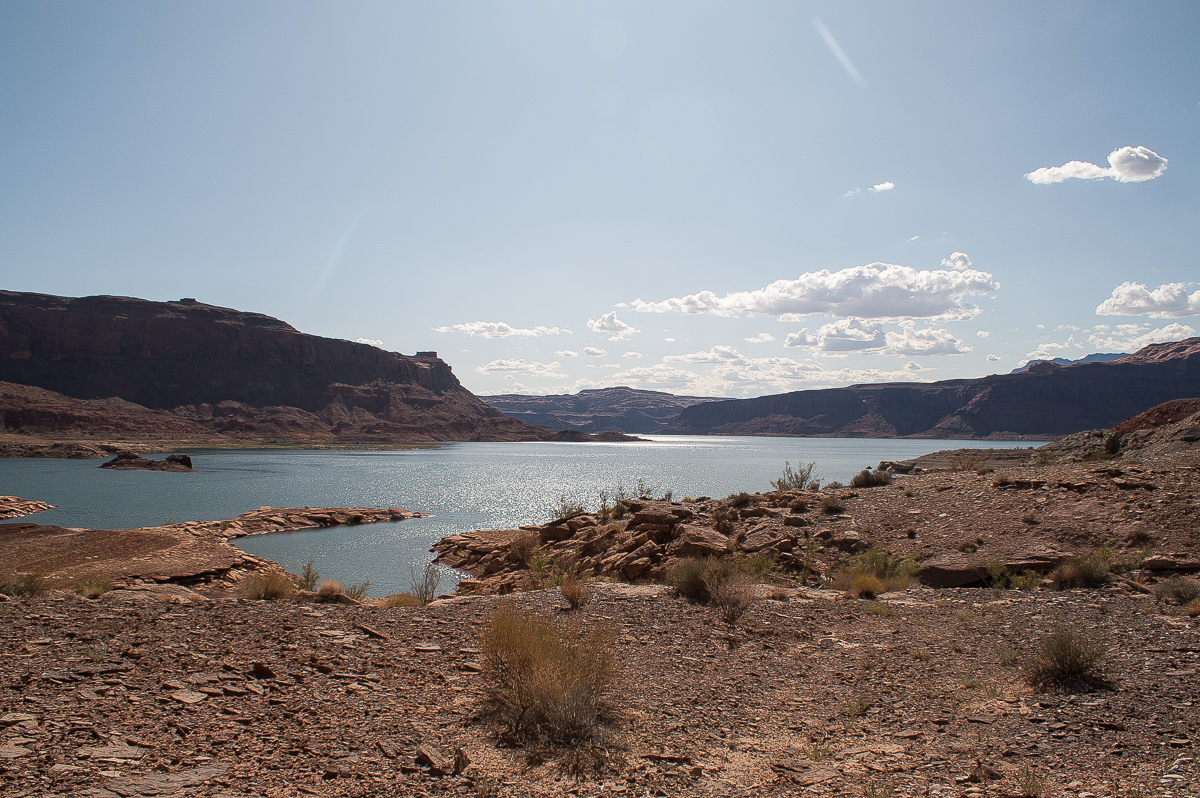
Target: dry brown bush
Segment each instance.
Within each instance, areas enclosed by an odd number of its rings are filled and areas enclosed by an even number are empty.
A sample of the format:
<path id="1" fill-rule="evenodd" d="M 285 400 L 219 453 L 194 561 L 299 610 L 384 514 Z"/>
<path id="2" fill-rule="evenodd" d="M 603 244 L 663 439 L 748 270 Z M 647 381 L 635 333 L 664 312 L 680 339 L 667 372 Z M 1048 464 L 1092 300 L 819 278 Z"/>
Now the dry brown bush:
<path id="1" fill-rule="evenodd" d="M 515 538 L 509 545 L 508 556 L 514 562 L 526 567 L 541 544 L 537 533 L 527 532 Z"/>
<path id="2" fill-rule="evenodd" d="M 389 608 L 422 606 L 423 604 L 419 597 L 411 593 L 405 592 L 396 594 L 392 594 L 381 600 L 381 606 Z"/>
<path id="3" fill-rule="evenodd" d="M 512 734 L 523 741 L 543 740 L 554 743 L 573 744 L 588 741 L 597 734 L 614 681 L 613 643 L 616 637 L 616 627 L 606 621 L 585 632 L 576 624 L 565 624 L 509 607 L 501 607 L 483 626 L 479 638 L 490 680 L 490 696 Z"/>
<path id="4" fill-rule="evenodd" d="M 1110 572 L 1110 566 L 1106 559 L 1098 554 L 1088 554 L 1065 559 L 1055 571 L 1053 575 L 1058 587 L 1096 587 L 1108 583 Z"/>
<path id="5" fill-rule="evenodd" d="M 262 574 L 255 574 L 247 578 L 244 584 L 242 594 L 246 599 L 274 601 L 288 598 L 296 589 L 290 578 L 284 573 L 275 571 Z"/>
<path id="6" fill-rule="evenodd" d="M 112 583 L 106 580 L 90 579 L 76 583 L 75 590 L 76 593 L 88 599 L 96 599 L 113 589 Z"/>
<path id="7" fill-rule="evenodd" d="M 335 580 L 325 580 L 320 583 L 317 591 L 319 599 L 323 601 L 336 601 L 343 595 L 343 590 L 341 584 Z"/>
<path id="8" fill-rule="evenodd" d="M 1200 616 L 1200 597 L 1191 601 L 1183 607 L 1184 613 L 1190 617 L 1196 617 Z"/>
<path id="9" fill-rule="evenodd" d="M 572 611 L 583 609 L 591 599 L 592 588 L 585 583 L 580 581 L 572 574 L 565 578 L 560 586 L 560 594 L 567 602 Z"/>
<path id="10" fill-rule="evenodd" d="M 839 514 L 845 511 L 845 504 L 837 496 L 827 495 L 821 499 L 820 506 L 820 511 L 825 514 Z"/>
<path id="11" fill-rule="evenodd" d="M 1108 645 L 1099 633 L 1078 631 L 1068 626 L 1056 626 L 1040 643 L 1023 665 L 1028 681 L 1035 686 L 1045 686 L 1053 684 L 1082 685 L 1087 686 L 1102 683 L 1104 679 L 1103 666 L 1108 650 Z"/>
<path id="12" fill-rule="evenodd" d="M 1200 597 L 1200 580 L 1180 575 L 1176 575 L 1163 580 L 1153 587 L 1154 596 L 1161 601 L 1165 599 L 1171 599 L 1182 605 L 1186 605 Z"/>
<path id="13" fill-rule="evenodd" d="M 873 598 L 879 594 L 885 592 L 883 582 L 877 577 L 872 574 L 863 573 L 856 576 L 852 579 L 848 592 L 849 594 L 859 598 Z"/>
<path id="14" fill-rule="evenodd" d="M 739 570 L 727 576 L 721 576 L 716 572 L 710 572 L 708 588 L 711 603 L 715 605 L 722 619 L 730 625 L 735 624 L 755 600 L 755 583 L 751 576 L 744 571 Z"/>
<path id="15" fill-rule="evenodd" d="M 32 573 L 18 575 L 11 583 L 0 583 L 0 593 L 16 597 L 33 597 L 40 596 L 45 593 L 46 588 L 40 575 Z"/>

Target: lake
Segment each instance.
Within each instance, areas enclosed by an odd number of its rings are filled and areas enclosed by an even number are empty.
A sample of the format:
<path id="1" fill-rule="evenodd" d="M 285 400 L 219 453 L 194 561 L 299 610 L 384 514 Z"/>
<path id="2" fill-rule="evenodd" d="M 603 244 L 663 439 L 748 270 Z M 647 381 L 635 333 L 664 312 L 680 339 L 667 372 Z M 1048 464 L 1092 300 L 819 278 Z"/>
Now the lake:
<path id="1" fill-rule="evenodd" d="M 428 548 L 445 535 L 482 528 L 507 528 L 546 521 L 563 500 L 595 507 L 599 490 L 633 489 L 640 480 L 658 493 L 671 489 L 675 499 L 767 490 L 789 460 L 793 465 L 814 462 L 822 480 L 848 482 L 853 474 L 880 461 L 906 459 L 946 448 L 1009 448 L 1039 445 L 1031 442 L 699 436 L 650 436 L 642 443 L 448 443 L 439 448 L 392 451 L 191 450 L 196 473 L 101 470 L 95 460 L 0 459 L 0 494 L 50 502 L 55 509 L 19 520 L 73 527 L 128 528 L 174 521 L 228 519 L 257 507 L 350 506 L 396 507 L 433 514 L 428 519 L 241 538 L 236 543 L 247 552 L 272 559 L 294 573 L 311 559 L 322 575 L 345 583 L 372 582 L 371 595 L 379 596 L 405 589 L 412 566 L 422 567 L 430 558 Z"/>

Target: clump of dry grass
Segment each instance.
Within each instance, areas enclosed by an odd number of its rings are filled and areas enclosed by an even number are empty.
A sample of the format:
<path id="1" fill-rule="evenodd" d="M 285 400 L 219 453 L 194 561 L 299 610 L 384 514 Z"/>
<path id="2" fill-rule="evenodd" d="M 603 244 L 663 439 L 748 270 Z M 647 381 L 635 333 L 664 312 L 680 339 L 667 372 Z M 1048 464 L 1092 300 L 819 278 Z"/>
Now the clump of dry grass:
<path id="1" fill-rule="evenodd" d="M 748 573 L 738 570 L 726 578 L 717 580 L 708 586 L 712 604 L 716 607 L 721 618 L 729 625 L 735 624 L 755 600 L 754 580 Z"/>
<path id="2" fill-rule="evenodd" d="M 588 741 L 596 736 L 614 683 L 615 669 L 613 646 L 616 636 L 616 627 L 604 622 L 585 632 L 578 624 L 566 624 L 508 607 L 501 607 L 483 626 L 479 638 L 490 683 L 490 696 L 513 736 L 526 742 L 539 740 L 570 745 Z"/>
<path id="3" fill-rule="evenodd" d="M 1108 645 L 1102 636 L 1097 633 L 1079 631 L 1066 626 L 1056 626 L 1038 645 L 1034 651 L 1024 663 L 1024 669 L 1028 680 L 1032 685 L 1042 687 L 1054 684 L 1067 685 L 1095 685 L 1104 682 L 1103 665 L 1108 652 Z"/>
<path id="4" fill-rule="evenodd" d="M 723 619 L 732 625 L 740 618 L 754 601 L 756 576 L 765 576 L 768 572 L 763 558 L 683 558 L 675 564 L 667 575 L 667 580 L 683 598 L 696 603 L 708 603 L 715 606 Z"/>
<path id="5" fill-rule="evenodd" d="M 730 507 L 744 507 L 749 505 L 751 501 L 751 495 L 745 492 L 740 492 L 735 494 L 731 494 L 724 500 Z"/>
<path id="6" fill-rule="evenodd" d="M 850 595 L 860 598 L 871 599 L 875 598 L 879 594 L 885 592 L 884 584 L 880 579 L 872 574 L 867 573 L 863 573 L 853 577 L 847 590 Z"/>
<path id="7" fill-rule="evenodd" d="M 341 584 L 336 580 L 323 580 L 319 585 L 317 591 L 319 600 L 330 602 L 339 600 L 344 594 Z"/>
<path id="8" fill-rule="evenodd" d="M 1058 587 L 1098 587 L 1108 582 L 1110 573 L 1110 564 L 1101 554 L 1093 553 L 1065 559 L 1052 574 Z"/>
<path id="9" fill-rule="evenodd" d="M 820 513 L 833 515 L 842 513 L 845 509 L 845 504 L 838 497 L 831 495 L 827 495 L 821 498 L 820 507 Z"/>
<path id="10" fill-rule="evenodd" d="M 436 596 L 442 580 L 442 571 L 432 563 L 427 563 L 424 568 L 418 571 L 415 566 L 410 565 L 410 575 L 407 592 L 417 598 L 421 605 L 425 605 L 432 601 Z"/>
<path id="11" fill-rule="evenodd" d="M 523 566 L 527 566 L 540 546 L 540 540 L 538 534 L 534 532 L 527 532 L 517 537 L 509 544 L 508 557 L 514 562 Z"/>
<path id="12" fill-rule="evenodd" d="M 243 597 L 253 600 L 261 600 L 274 601 L 288 598 L 296 589 L 291 579 L 284 573 L 272 571 L 267 573 L 252 575 L 245 580 L 242 591 Z"/>
<path id="13" fill-rule="evenodd" d="M 1176 575 L 1163 580 L 1154 586 L 1153 591 L 1156 598 L 1161 601 L 1171 599 L 1182 606 L 1190 603 L 1200 598 L 1200 580 L 1180 575 Z"/>
<path id="14" fill-rule="evenodd" d="M 1190 617 L 1196 617 L 1200 616 L 1200 597 L 1189 602 L 1182 608 L 1184 613 Z"/>
<path id="15" fill-rule="evenodd" d="M 869 488 L 890 485 L 893 480 L 891 472 L 887 471 L 873 471 L 869 468 L 865 468 L 852 478 L 850 484 L 850 488 Z"/>
<path id="16" fill-rule="evenodd" d="M 575 611 L 582 609 L 591 599 L 592 589 L 589 585 L 581 581 L 573 574 L 568 574 L 563 580 L 560 586 L 560 594 L 567 602 L 570 610 Z"/>
<path id="17" fill-rule="evenodd" d="M 33 573 L 19 574 L 12 582 L 0 583 L 0 593 L 16 597 L 35 597 L 43 595 L 46 589 L 41 576 Z"/>
<path id="18" fill-rule="evenodd" d="M 880 547 L 874 547 L 856 556 L 851 565 L 838 571 L 833 580 L 834 587 L 845 591 L 850 595 L 862 598 L 872 598 L 881 593 L 908 589 L 919 569 L 918 565 L 910 559 L 899 557 Z"/>
<path id="19" fill-rule="evenodd" d="M 358 601 L 367 596 L 367 593 L 371 585 L 370 579 L 360 583 L 347 585 L 343 590 L 345 596 L 355 601 Z"/>
<path id="20" fill-rule="evenodd" d="M 418 596 L 408 592 L 397 593 L 386 597 L 381 600 L 380 606 L 387 608 L 423 606 L 423 603 Z"/>
<path id="21" fill-rule="evenodd" d="M 92 579 L 79 582 L 75 586 L 75 592 L 84 597 L 90 599 L 96 599 L 113 589 L 112 583 L 106 580 Z"/>

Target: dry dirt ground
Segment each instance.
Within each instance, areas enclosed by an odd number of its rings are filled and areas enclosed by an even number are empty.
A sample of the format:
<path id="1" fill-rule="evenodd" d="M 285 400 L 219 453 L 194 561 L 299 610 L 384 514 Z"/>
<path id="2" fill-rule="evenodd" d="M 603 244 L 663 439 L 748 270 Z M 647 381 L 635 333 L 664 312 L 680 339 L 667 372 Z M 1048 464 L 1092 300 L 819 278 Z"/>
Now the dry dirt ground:
<path id="1" fill-rule="evenodd" d="M 658 585 L 600 584 L 579 618 L 585 625 L 609 618 L 621 628 L 615 651 L 621 669 L 610 723 L 595 751 L 598 770 L 571 775 L 560 752 L 533 753 L 509 743 L 487 709 L 476 631 L 500 601 L 559 617 L 568 615 L 556 590 L 456 598 L 421 607 L 392 609 L 202 597 L 176 585 L 116 590 L 93 602 L 65 592 L 0 604 L 0 791 L 5 795 L 154 796 L 443 795 L 1021 795 L 1017 777 L 1027 768 L 1050 796 L 1196 795 L 1200 790 L 1195 706 L 1200 624 L 1121 588 L 1032 592 L 917 588 L 869 602 L 814 588 L 787 590 L 787 600 L 761 598 L 733 628 Z M 1109 646 L 1107 687 L 1081 692 L 1033 689 L 1022 677 L 1020 663 L 1054 622 L 1103 631 Z M 450 755 L 460 747 L 472 763 L 460 776 L 434 777 L 414 761 L 422 744 Z"/>

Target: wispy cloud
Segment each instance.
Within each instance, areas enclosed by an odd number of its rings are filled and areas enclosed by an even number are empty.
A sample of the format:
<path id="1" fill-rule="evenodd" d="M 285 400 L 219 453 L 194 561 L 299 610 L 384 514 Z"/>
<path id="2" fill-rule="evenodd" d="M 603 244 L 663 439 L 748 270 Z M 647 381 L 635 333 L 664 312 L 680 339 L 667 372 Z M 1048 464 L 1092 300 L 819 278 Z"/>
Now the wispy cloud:
<path id="1" fill-rule="evenodd" d="M 794 321 L 804 316 L 819 313 L 873 320 L 923 318 L 953 320 L 973 319 L 981 310 L 963 301 L 967 296 L 993 294 L 1000 286 L 989 273 L 967 268 L 971 261 L 964 253 L 954 253 L 944 265 L 953 263 L 951 268 L 927 270 L 879 262 L 832 272 L 825 270 L 804 273 L 795 279 L 782 279 L 755 290 L 729 293 L 721 297 L 707 290 L 654 302 L 635 300 L 632 307 L 639 312 L 698 314 L 708 313 L 725 316 L 755 313 L 777 317 L 784 321 Z"/>
<path id="2" fill-rule="evenodd" d="M 539 326 L 531 328 L 515 328 L 505 322 L 496 322 L 477 321 L 431 328 L 438 333 L 457 332 L 469 335 L 492 339 L 510 337 L 533 337 L 547 335 L 572 334 L 569 329 L 554 327 Z"/>
<path id="3" fill-rule="evenodd" d="M 643 358 L 644 354 L 640 352 L 636 351 L 628 351 L 623 354 L 623 358 L 638 359 Z"/>
<path id="4" fill-rule="evenodd" d="M 769 333 L 763 332 L 754 336 L 743 338 L 742 340 L 749 343 L 762 343 L 774 341 L 775 337 Z"/>
<path id="5" fill-rule="evenodd" d="M 567 376 L 555 371 L 560 365 L 557 361 L 548 364 L 536 361 L 527 362 L 523 359 L 497 359 L 477 368 L 474 371 L 483 374 L 503 374 L 520 375 L 536 377 L 549 377 L 562 378 Z"/>
<path id="6" fill-rule="evenodd" d="M 814 18 L 813 24 L 829 49 L 850 77 L 861 87 L 866 87 L 866 81 L 847 55 L 829 30 L 819 18 Z"/>
<path id="7" fill-rule="evenodd" d="M 1094 331 L 1088 338 L 1089 343 L 1102 351 L 1132 352 L 1151 344 L 1181 340 L 1196 335 L 1195 329 L 1189 325 L 1176 322 L 1155 329 L 1149 324 L 1096 325 Z"/>
<path id="8" fill-rule="evenodd" d="M 611 311 L 596 319 L 588 319 L 587 324 L 588 328 L 598 334 L 607 335 L 609 340 L 623 340 L 640 331 L 631 325 L 619 319 L 615 310 Z"/>
<path id="9" fill-rule="evenodd" d="M 1196 315 L 1200 315 L 1200 289 L 1188 295 L 1185 283 L 1168 283 L 1151 290 L 1143 283 L 1125 282 L 1114 288 L 1111 297 L 1102 302 L 1096 309 L 1097 315 L 1108 316 L 1128 316 L 1145 315 L 1155 318 L 1176 318 Z"/>
<path id="10" fill-rule="evenodd" d="M 1109 178 L 1124 183 L 1143 182 L 1157 178 L 1165 172 L 1169 161 L 1143 146 L 1127 146 L 1116 149 L 1108 155 L 1109 168 L 1088 162 L 1074 160 L 1060 166 L 1039 168 L 1024 175 L 1030 182 L 1038 184 L 1053 184 L 1072 179 L 1095 180 Z"/>
<path id="11" fill-rule="evenodd" d="M 360 337 L 356 339 L 357 343 L 365 344 L 377 347 L 383 347 L 383 341 L 378 339 L 372 339 Z"/>

